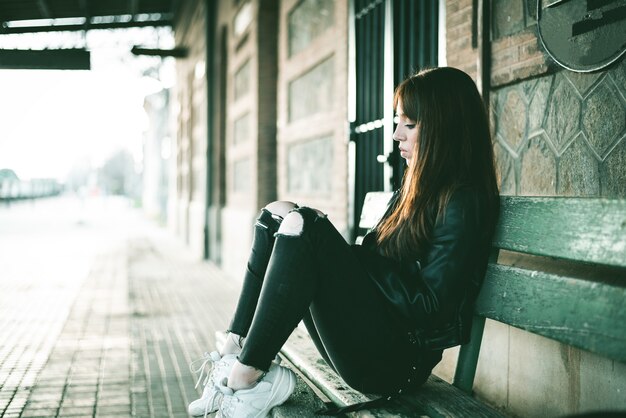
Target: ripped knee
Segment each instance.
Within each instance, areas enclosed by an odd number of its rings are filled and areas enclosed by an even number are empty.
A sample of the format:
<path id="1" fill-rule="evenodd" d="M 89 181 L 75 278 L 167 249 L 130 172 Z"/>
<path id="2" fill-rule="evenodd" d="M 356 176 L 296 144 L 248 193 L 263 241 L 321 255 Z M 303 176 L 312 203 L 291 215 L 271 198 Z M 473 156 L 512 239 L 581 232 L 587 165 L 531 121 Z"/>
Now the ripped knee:
<path id="1" fill-rule="evenodd" d="M 297 207 L 289 212 L 282 222 L 278 230 L 277 234 L 292 236 L 301 236 L 305 226 L 305 223 L 310 224 L 315 222 L 320 219 L 325 219 L 326 215 L 319 210 L 307 207 Z"/>
<path id="2" fill-rule="evenodd" d="M 302 234 L 304 223 L 304 219 L 300 213 L 293 211 L 286 215 L 280 226 L 278 230 L 278 234 L 293 236 L 298 236 Z"/>
<path id="3" fill-rule="evenodd" d="M 289 212 L 298 207 L 295 203 L 288 201 L 275 201 L 270 203 L 265 206 L 265 210 L 269 211 L 272 215 L 277 216 L 281 219 L 285 218 Z"/>

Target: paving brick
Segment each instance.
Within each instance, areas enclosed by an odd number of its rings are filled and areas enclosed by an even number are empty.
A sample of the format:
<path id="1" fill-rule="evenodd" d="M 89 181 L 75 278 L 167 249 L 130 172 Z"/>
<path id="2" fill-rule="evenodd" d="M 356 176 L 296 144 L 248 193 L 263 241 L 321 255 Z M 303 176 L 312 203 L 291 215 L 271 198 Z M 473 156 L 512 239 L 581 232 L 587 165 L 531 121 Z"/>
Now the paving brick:
<path id="1" fill-rule="evenodd" d="M 22 417 L 51 417 L 56 416 L 58 409 L 59 408 L 39 409 L 33 409 L 29 408 L 29 409 L 23 412 L 21 416 Z"/>
<path id="2" fill-rule="evenodd" d="M 58 401 L 54 400 L 50 401 L 35 401 L 29 400 L 28 404 L 27 402 L 27 407 L 30 409 L 38 409 L 57 408 L 60 406 L 61 400 L 59 399 Z"/>
<path id="3" fill-rule="evenodd" d="M 89 397 L 85 398 L 78 398 L 72 399 L 64 398 L 62 405 L 64 407 L 89 407 L 93 408 L 95 406 L 96 402 L 96 401 L 95 397 Z"/>
<path id="4" fill-rule="evenodd" d="M 93 406 L 89 407 L 83 406 L 77 407 L 79 406 L 70 406 L 66 407 L 62 407 L 59 411 L 59 416 L 63 416 L 63 417 L 67 416 L 88 415 L 93 414 L 93 410 L 94 410 Z"/>
<path id="5" fill-rule="evenodd" d="M 106 414 L 96 413 L 95 417 L 98 418 L 119 418 L 120 416 L 119 414 L 115 413 L 110 414 Z M 133 416 L 133 415 L 127 415 L 129 416 Z"/>
<path id="6" fill-rule="evenodd" d="M 100 398 L 98 402 L 99 407 L 100 406 L 121 405 L 130 405 L 131 401 L 129 397 L 127 396 L 125 397 L 116 397 Z"/>

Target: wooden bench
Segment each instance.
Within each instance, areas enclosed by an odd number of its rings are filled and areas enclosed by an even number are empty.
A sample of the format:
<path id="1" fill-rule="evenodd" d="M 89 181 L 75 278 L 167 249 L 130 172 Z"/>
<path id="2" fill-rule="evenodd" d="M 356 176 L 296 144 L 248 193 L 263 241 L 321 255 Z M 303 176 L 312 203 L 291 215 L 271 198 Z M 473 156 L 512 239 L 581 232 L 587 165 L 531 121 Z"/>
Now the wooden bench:
<path id="1" fill-rule="evenodd" d="M 375 416 L 408 416 L 425 415 L 435 417 L 501 417 L 501 413 L 472 397 L 472 390 L 485 321 L 488 318 L 622 362 L 626 362 L 626 245 L 626 201 L 594 198 L 532 197 L 501 197 L 501 212 L 493 243 L 493 250 L 482 289 L 477 300 L 471 342 L 461 347 L 453 385 L 433 375 L 419 392 L 406 397 L 389 411 L 377 411 Z M 281 352 L 317 390 L 337 405 L 345 405 L 372 399 L 349 388 L 322 360 L 305 332 L 297 329 Z M 360 227 L 370 228 L 382 214 L 390 193 L 367 196 Z"/>
<path id="2" fill-rule="evenodd" d="M 583 198 L 558 198 L 502 197 L 500 217 L 493 243 L 493 250 L 483 286 L 477 301 L 471 343 L 461 347 L 453 386 L 432 375 L 420 393 L 405 399 L 394 411 L 400 414 L 410 411 L 431 416 L 501 416 L 498 412 L 471 397 L 473 383 L 486 317 L 507 324 L 626 363 L 626 223 L 626 201 Z M 351 390 L 320 360 L 306 336 L 296 332 L 282 352 L 323 392 L 336 404 L 343 405 L 365 400 L 370 398 Z M 359 227 L 370 228 L 386 208 L 379 202 L 389 200 L 390 194 L 377 194 L 367 196 Z"/>

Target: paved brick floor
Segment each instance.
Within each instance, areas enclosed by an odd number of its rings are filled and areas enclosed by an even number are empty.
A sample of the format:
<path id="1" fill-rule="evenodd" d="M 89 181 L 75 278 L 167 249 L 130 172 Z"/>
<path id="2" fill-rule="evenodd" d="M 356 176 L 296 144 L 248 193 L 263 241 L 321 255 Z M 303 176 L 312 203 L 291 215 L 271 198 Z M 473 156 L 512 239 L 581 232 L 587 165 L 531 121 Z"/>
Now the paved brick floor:
<path id="1" fill-rule="evenodd" d="M 186 405 L 200 393 L 194 388 L 195 380 L 188 368 L 188 363 L 214 347 L 214 333 L 227 327 L 226 313 L 233 310 L 239 282 L 226 276 L 214 266 L 190 259 L 183 246 L 162 230 L 144 225 L 140 232 L 116 242 L 87 263 L 88 273 L 66 280 L 58 274 L 44 280 L 34 278 L 42 273 L 33 258 L 33 275 L 29 274 L 29 267 L 0 261 L 0 266 L 10 270 L 0 276 L 0 416 L 8 418 L 29 417 L 186 417 Z M 81 259 L 58 260 L 62 265 L 81 264 Z"/>
<path id="2" fill-rule="evenodd" d="M 130 332 L 132 360 L 131 365 L 131 383 L 132 411 L 135 416 L 166 417 L 186 416 L 186 405 L 195 398 L 197 393 L 188 368 L 189 363 L 211 347 L 215 347 L 213 338 L 216 330 L 224 330 L 228 324 L 226 313 L 232 311 L 238 287 L 236 281 L 227 278 L 217 269 L 211 265 L 186 262 L 184 256 L 174 248 L 158 247 L 152 242 L 146 240 L 133 242 L 130 249 L 129 279 L 129 305 L 131 309 Z M 178 254 L 180 258 L 176 259 L 173 254 Z"/>
<path id="3" fill-rule="evenodd" d="M 227 326 L 227 319 L 224 314 L 232 309 L 238 284 L 209 264 L 190 261 L 178 246 L 145 238 L 132 240 L 124 247 L 98 257 L 80 290 L 64 324 L 59 323 L 62 315 L 53 315 L 64 298 L 50 304 L 35 300 L 27 309 L 42 328 L 63 326 L 57 337 L 48 332 L 25 336 L 15 333 L 12 355 L 3 356 L 2 369 L 7 370 L 0 400 L 4 417 L 187 417 L 186 405 L 197 396 L 193 377 L 188 368 L 189 362 L 214 346 L 213 334 Z"/>

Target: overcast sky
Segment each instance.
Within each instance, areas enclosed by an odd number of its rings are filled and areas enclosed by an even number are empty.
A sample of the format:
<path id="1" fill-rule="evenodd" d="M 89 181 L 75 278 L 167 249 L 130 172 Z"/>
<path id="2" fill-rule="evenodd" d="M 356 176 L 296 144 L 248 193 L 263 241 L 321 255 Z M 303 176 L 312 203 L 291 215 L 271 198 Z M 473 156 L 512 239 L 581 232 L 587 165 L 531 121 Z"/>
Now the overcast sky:
<path id="1" fill-rule="evenodd" d="M 173 67 L 161 74 L 162 82 L 152 77 L 143 76 L 142 72 L 156 62 L 157 58 L 135 57 L 128 52 L 132 43 L 155 47 L 146 38 L 155 35 L 144 30 L 132 32 L 139 35 L 111 35 L 112 32 L 99 31 L 99 36 L 89 41 L 88 46 L 92 51 L 92 71 L 78 71 L 0 70 L 0 168 L 11 168 L 22 179 L 46 177 L 64 178 L 75 164 L 83 165 L 88 161 L 97 168 L 113 153 L 120 148 L 125 148 L 140 158 L 142 132 L 146 129 L 147 118 L 143 110 L 143 100 L 145 95 L 157 92 L 163 85 L 168 86 L 173 82 Z M 24 48 L 20 42 L 28 48 L 36 48 L 31 41 L 9 42 L 0 40 L 0 48 Z M 160 46 L 164 48 L 161 34 Z"/>

